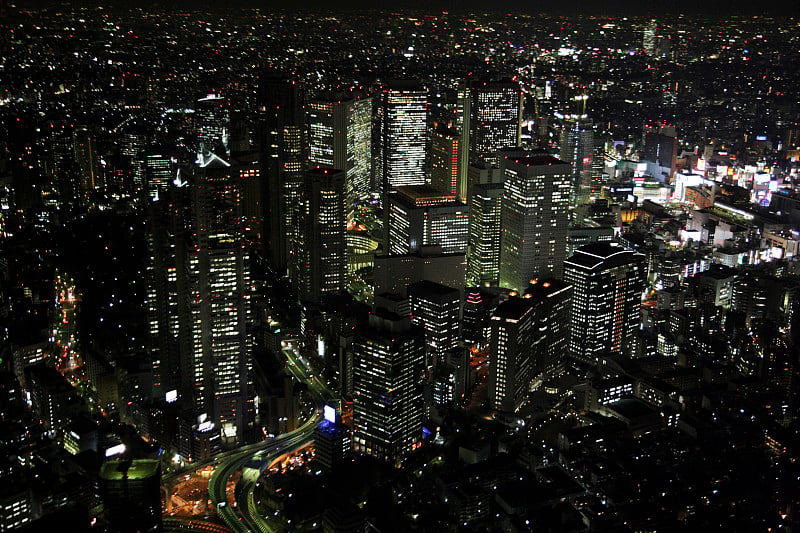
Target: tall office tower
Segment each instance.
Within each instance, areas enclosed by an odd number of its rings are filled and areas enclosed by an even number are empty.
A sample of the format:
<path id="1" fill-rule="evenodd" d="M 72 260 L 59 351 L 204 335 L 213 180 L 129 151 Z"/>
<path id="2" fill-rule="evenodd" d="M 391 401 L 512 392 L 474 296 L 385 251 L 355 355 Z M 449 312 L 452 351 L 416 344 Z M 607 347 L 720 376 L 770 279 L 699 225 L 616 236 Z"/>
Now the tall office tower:
<path id="1" fill-rule="evenodd" d="M 153 372 L 153 397 L 164 400 L 167 392 L 176 391 L 189 408 L 194 405 L 194 390 L 193 369 L 190 300 L 189 250 L 193 248 L 189 237 L 191 233 L 190 190 L 188 186 L 179 187 L 173 184 L 162 192 L 160 197 L 148 206 L 148 251 L 150 256 L 146 272 L 146 301 L 149 335 L 149 349 Z"/>
<path id="2" fill-rule="evenodd" d="M 196 408 L 208 415 L 208 420 L 229 439 L 242 438 L 247 419 L 247 412 L 251 343 L 247 333 L 249 318 L 249 255 L 244 247 L 240 182 L 236 170 L 226 162 L 214 156 L 209 158 L 201 157 L 201 165 L 182 187 L 174 187 L 152 206 L 150 240 L 151 261 L 148 270 L 147 300 L 154 379 L 154 396 L 163 398 L 176 390 L 180 403 L 186 408 Z"/>
<path id="3" fill-rule="evenodd" d="M 424 340 L 422 330 L 411 325 L 410 316 L 403 317 L 379 307 L 370 314 L 368 325 L 357 328 L 353 343 L 354 365 L 353 436 L 354 449 L 362 453 L 386 460 L 395 461 L 418 446 L 422 437 L 422 421 L 424 404 L 421 385 L 424 356 Z"/>
<path id="4" fill-rule="evenodd" d="M 213 151 L 219 155 L 225 157 L 230 154 L 228 146 L 230 129 L 230 102 L 219 93 L 210 93 L 196 100 L 194 117 L 197 145 L 202 144 L 206 150 Z"/>
<path id="5" fill-rule="evenodd" d="M 643 255 L 624 248 L 616 243 L 598 242 L 579 247 L 565 263 L 564 280 L 573 285 L 573 299 L 570 324 L 570 353 L 573 358 L 584 363 L 595 364 L 600 356 L 607 354 L 621 354 L 630 355 L 635 333 L 640 324 L 641 297 L 645 287 L 645 268 Z"/>
<path id="6" fill-rule="evenodd" d="M 75 158 L 80 169 L 80 187 L 83 200 L 88 203 L 90 197 L 93 192 L 101 187 L 101 178 L 99 164 L 99 156 L 96 149 L 96 144 L 94 136 L 84 127 L 75 129 L 74 138 Z"/>
<path id="7" fill-rule="evenodd" d="M 255 245 L 260 245 L 263 241 L 263 233 L 265 216 L 264 203 L 264 188 L 261 176 L 262 167 L 259 161 L 249 161 L 251 162 L 234 165 L 241 182 L 244 223 L 244 234 L 248 241 Z"/>
<path id="8" fill-rule="evenodd" d="M 570 324 L 571 309 L 573 294 L 573 287 L 564 281 L 544 278 L 546 279 L 533 279 L 523 295 L 523 299 L 531 299 L 539 310 L 539 329 L 545 331 L 546 339 L 543 351 L 539 353 L 534 365 L 535 373 L 547 372 L 553 375 L 562 371 L 569 352 Z"/>
<path id="9" fill-rule="evenodd" d="M 533 362 L 541 348 L 545 338 L 540 332 L 537 323 L 535 306 L 528 299 L 513 297 L 498 306 L 490 320 L 490 355 L 489 366 L 490 370 L 488 386 L 489 400 L 493 409 L 511 412 L 516 411 L 527 400 L 533 375 Z"/>
<path id="10" fill-rule="evenodd" d="M 241 185 L 234 171 L 223 161 L 217 160 L 199 168 L 193 189 L 192 206 L 196 239 L 194 250 L 190 252 L 189 263 L 191 282 L 191 308 L 194 339 L 193 354 L 195 397 L 198 406 L 208 413 L 212 422 L 219 425 L 225 438 L 242 439 L 247 421 L 247 409 L 251 343 L 247 331 L 249 316 L 248 293 L 250 284 L 249 267 L 249 255 L 244 245 L 242 218 Z"/>
<path id="11" fill-rule="evenodd" d="M 461 153 L 465 150 L 461 137 L 456 130 L 444 127 L 440 127 L 433 131 L 431 154 L 431 186 L 444 193 L 455 195 L 459 198 L 466 197 L 466 192 L 462 190 L 466 185 L 466 168 L 461 168 Z"/>
<path id="12" fill-rule="evenodd" d="M 536 277 L 561 277 L 566 256 L 571 166 L 551 156 L 530 155 L 521 157 L 506 157 L 503 163 L 506 178 L 501 208 L 500 286 L 520 290 L 527 287 L 529 279 Z"/>
<path id="13" fill-rule="evenodd" d="M 444 253 L 466 253 L 469 217 L 468 206 L 457 201 L 455 195 L 442 193 L 428 186 L 421 186 L 400 186 L 395 193 L 388 195 L 388 249 L 390 254 L 406 254 L 416 252 L 423 246 L 440 245 Z"/>
<path id="14" fill-rule="evenodd" d="M 657 53 L 658 35 L 658 25 L 657 20 L 653 19 L 648 22 L 643 31 L 643 38 L 642 42 L 645 52 L 649 55 L 653 55 Z"/>
<path id="15" fill-rule="evenodd" d="M 98 491 L 103 502 L 106 516 L 109 523 L 109 530 L 115 533 L 156 532 L 162 531 L 161 494 L 160 485 L 161 479 L 160 462 L 156 459 L 124 459 L 104 462 L 100 469 L 98 480 Z"/>
<path id="16" fill-rule="evenodd" d="M 594 144 L 593 122 L 582 115 L 571 115 L 565 122 L 560 145 L 560 160 L 572 165 L 571 171 L 572 191 L 570 200 L 573 208 L 590 202 L 591 197 L 599 195 L 600 191 L 600 182 L 594 180 L 593 164 Z"/>
<path id="17" fill-rule="evenodd" d="M 469 230 L 467 258 L 467 281 L 468 285 L 489 283 L 496 286 L 499 282 L 499 270 L 501 231 L 501 205 L 504 188 L 502 184 L 477 184 L 472 187 L 470 195 L 470 207 Z"/>
<path id="18" fill-rule="evenodd" d="M 411 81 L 394 81 L 384 85 L 378 95 L 377 110 L 378 128 L 376 133 L 377 149 L 374 172 L 375 180 L 373 187 L 385 194 L 394 191 L 397 186 L 425 184 L 427 180 L 425 169 L 427 130 L 427 91 L 420 83 Z"/>
<path id="19" fill-rule="evenodd" d="M 309 132 L 309 159 L 310 163 L 344 170 L 346 175 L 345 188 L 347 214 L 350 219 L 356 204 L 368 196 L 372 159 L 372 132 L 371 128 L 372 114 L 372 98 L 333 101 L 321 100 L 312 101 L 308 106 L 307 113 Z"/>
<path id="20" fill-rule="evenodd" d="M 408 294 L 411 304 L 412 323 L 422 327 L 425 333 L 426 355 L 426 367 L 429 368 L 443 362 L 446 351 L 457 348 L 460 337 L 460 324 L 461 302 L 459 289 L 446 286 L 428 280 L 424 280 L 408 286 Z"/>
<path id="21" fill-rule="evenodd" d="M 521 135 L 522 94 L 519 83 L 510 80 L 473 82 L 470 97 L 471 110 L 470 125 L 470 157 L 471 161 L 482 160 L 495 166 L 500 162 L 496 152 L 502 148 L 519 146 Z"/>
<path id="22" fill-rule="evenodd" d="M 173 165 L 171 156 L 156 152 L 151 152 L 145 158 L 145 178 L 147 191 L 151 199 L 157 199 L 161 193 L 169 187 L 173 179 Z"/>
<path id="23" fill-rule="evenodd" d="M 145 188 L 145 155 L 148 143 L 147 136 L 147 132 L 137 129 L 138 130 L 126 132 L 119 141 L 120 153 L 128 161 L 130 172 L 130 180 L 121 187 L 123 192 L 130 195 Z"/>
<path id="24" fill-rule="evenodd" d="M 347 283 L 346 231 L 347 227 L 347 220 L 345 212 L 345 189 L 346 175 L 344 171 L 325 167 L 317 167 L 307 172 L 302 195 L 301 219 L 304 247 L 300 255 L 300 296 L 304 301 L 318 303 L 324 293 L 335 293 L 345 290 Z"/>
<path id="25" fill-rule="evenodd" d="M 264 189 L 264 206 L 266 210 L 264 235 L 273 268 L 280 273 L 289 273 L 296 277 L 296 261 L 298 251 L 301 247 L 298 223 L 300 192 L 307 168 L 307 151 L 302 89 L 298 81 L 277 77 L 266 76 L 261 79 L 260 88 L 259 107 L 262 178 L 266 185 Z"/>
<path id="26" fill-rule="evenodd" d="M 469 165 L 470 161 L 471 109 L 471 92 L 468 84 L 461 84 L 457 90 L 456 107 L 455 120 L 453 126 L 461 137 L 461 148 L 459 156 L 459 165 L 460 173 L 458 189 L 459 199 L 462 203 L 467 203 L 467 197 L 469 193 L 469 187 L 468 182 L 463 181 L 468 179 Z"/>

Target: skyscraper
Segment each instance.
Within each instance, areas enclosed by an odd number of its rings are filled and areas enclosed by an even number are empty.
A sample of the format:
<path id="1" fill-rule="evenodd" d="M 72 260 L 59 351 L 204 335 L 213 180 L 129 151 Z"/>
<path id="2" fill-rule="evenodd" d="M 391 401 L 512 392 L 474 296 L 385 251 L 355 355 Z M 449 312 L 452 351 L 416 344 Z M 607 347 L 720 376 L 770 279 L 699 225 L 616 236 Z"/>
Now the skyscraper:
<path id="1" fill-rule="evenodd" d="M 530 278 L 550 276 L 560 278 L 563 271 L 563 262 L 566 257 L 569 199 L 571 190 L 569 165 L 551 156 L 531 155 L 519 157 L 506 157 L 502 163 L 506 177 L 501 209 L 501 224 L 500 285 L 507 288 L 521 290 L 527 287 Z"/>
<path id="2" fill-rule="evenodd" d="M 346 286 L 347 261 L 345 240 L 347 225 L 345 210 L 345 186 L 346 176 L 343 171 L 325 167 L 318 167 L 307 171 L 302 194 L 301 219 L 304 246 L 300 253 L 300 295 L 303 300 L 309 302 L 318 302 L 323 293 L 333 293 L 344 290 Z"/>
<path id="3" fill-rule="evenodd" d="M 469 221 L 468 206 L 457 201 L 455 195 L 442 193 L 428 186 L 400 186 L 395 193 L 388 195 L 388 249 L 390 254 L 406 254 L 416 252 L 423 246 L 440 245 L 444 253 L 465 253 L 467 246 L 468 225 Z"/>
<path id="4" fill-rule="evenodd" d="M 501 230 L 501 205 L 504 188 L 502 184 L 477 184 L 472 187 L 470 198 L 470 210 L 467 261 L 467 280 L 469 284 L 479 284 L 488 283 L 492 285 L 497 285 L 499 281 L 499 270 Z"/>
<path id="5" fill-rule="evenodd" d="M 561 137 L 560 152 L 560 160 L 572 164 L 571 175 L 572 185 L 571 204 L 572 208 L 588 203 L 591 197 L 600 194 L 600 181 L 594 179 L 595 175 L 593 169 L 594 143 L 593 123 L 583 115 L 571 115 L 565 122 Z"/>
<path id="6" fill-rule="evenodd" d="M 444 193 L 456 195 L 463 203 L 467 193 L 464 189 L 466 185 L 467 167 L 463 167 L 461 158 L 462 152 L 467 149 L 463 145 L 461 137 L 456 130 L 440 127 L 433 131 L 431 155 L 431 186 Z"/>
<path id="7" fill-rule="evenodd" d="M 571 287 L 565 282 L 553 279 L 534 279 L 522 297 L 514 296 L 499 305 L 489 320 L 490 332 L 489 399 L 495 409 L 506 411 L 516 411 L 527 401 L 532 380 L 543 371 L 554 372 L 567 356 L 569 306 L 571 297 Z"/>
<path id="8" fill-rule="evenodd" d="M 250 342 L 247 331 L 249 316 L 248 294 L 250 282 L 249 255 L 244 246 L 241 185 L 232 169 L 219 162 L 217 168 L 200 167 L 193 190 L 192 207 L 197 239 L 194 250 L 190 253 L 189 264 L 192 301 L 191 306 L 194 340 L 193 344 L 195 383 L 202 375 L 202 385 L 196 387 L 195 395 L 213 422 L 221 427 L 225 438 L 242 438 L 246 423 L 250 358 Z"/>
<path id="9" fill-rule="evenodd" d="M 315 100 L 310 103 L 307 110 L 309 133 L 309 161 L 313 164 L 325 165 L 333 168 L 342 169 L 346 175 L 345 188 L 347 216 L 352 214 L 355 204 L 368 196 L 372 161 L 372 132 L 371 128 L 372 114 L 372 98 L 340 100 Z"/>
<path id="10" fill-rule="evenodd" d="M 624 248 L 616 243 L 600 242 L 582 246 L 565 262 L 564 279 L 573 286 L 573 301 L 571 313 L 570 355 L 579 361 L 593 365 L 602 354 L 630 354 L 635 333 L 640 324 L 641 297 L 645 286 L 645 268 L 643 255 Z"/>
<path id="11" fill-rule="evenodd" d="M 387 193 L 402 185 L 418 185 L 426 183 L 425 165 L 427 137 L 427 92 L 420 83 L 411 81 L 393 81 L 383 87 L 378 95 L 378 113 L 377 149 L 374 188 Z"/>
<path id="12" fill-rule="evenodd" d="M 189 181 L 169 191 L 151 207 L 150 260 L 148 271 L 147 302 L 154 376 L 154 394 L 160 399 L 173 390 L 178 392 L 178 399 L 185 408 L 195 408 L 208 415 L 209 421 L 229 439 L 241 438 L 247 421 L 247 413 L 251 343 L 247 331 L 249 316 L 249 255 L 244 246 L 240 180 L 235 168 L 221 158 L 201 156 L 200 164 Z"/>
<path id="13" fill-rule="evenodd" d="M 470 160 L 483 160 L 496 166 L 499 161 L 497 154 L 498 149 L 519 146 L 521 131 L 522 94 L 518 83 L 510 79 L 500 81 L 479 81 L 473 82 L 470 94 L 471 113 L 470 122 Z"/>
<path id="14" fill-rule="evenodd" d="M 544 341 L 544 336 L 539 331 L 536 319 L 535 307 L 531 301 L 516 296 L 498 305 L 490 320 L 490 369 L 488 389 L 490 403 L 494 409 L 512 412 L 518 410 L 527 399 L 533 374 L 533 362 Z"/>
<path id="15" fill-rule="evenodd" d="M 428 280 L 424 280 L 408 286 L 408 294 L 411 304 L 412 323 L 422 327 L 425 333 L 426 356 L 426 366 L 431 367 L 444 361 L 444 355 L 447 351 L 457 347 L 460 336 L 460 322 L 461 306 L 459 289 L 449 287 Z"/>
<path id="16" fill-rule="evenodd" d="M 303 110 L 303 96 L 300 84 L 295 80 L 272 76 L 265 76 L 261 78 L 259 107 L 262 178 L 266 182 L 264 203 L 267 213 L 264 233 L 271 263 L 279 273 L 289 272 L 296 279 L 297 252 L 301 247 L 298 219 L 299 197 L 307 166 L 307 135 L 305 129 L 305 114 Z"/>
<path id="17" fill-rule="evenodd" d="M 379 307 L 370 314 L 369 324 L 357 328 L 353 344 L 354 367 L 353 436 L 355 451 L 390 461 L 397 461 L 402 455 L 415 449 L 421 441 L 422 433 L 423 399 L 421 382 L 424 360 L 424 340 L 422 331 L 411 325 L 410 316 L 400 316 Z"/>

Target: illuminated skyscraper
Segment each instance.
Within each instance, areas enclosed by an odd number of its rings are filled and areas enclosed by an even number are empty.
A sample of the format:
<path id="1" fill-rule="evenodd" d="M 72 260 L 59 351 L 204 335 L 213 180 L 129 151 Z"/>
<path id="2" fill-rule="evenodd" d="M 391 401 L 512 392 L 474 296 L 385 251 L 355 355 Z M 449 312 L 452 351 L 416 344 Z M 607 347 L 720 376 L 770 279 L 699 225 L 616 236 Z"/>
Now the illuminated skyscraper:
<path id="1" fill-rule="evenodd" d="M 487 81 L 473 82 L 470 97 L 471 110 L 470 125 L 470 159 L 474 161 L 481 159 L 496 166 L 499 161 L 497 154 L 498 149 L 519 146 L 521 135 L 522 94 L 518 83 L 510 80 L 502 81 Z"/>
<path id="2" fill-rule="evenodd" d="M 569 307 L 572 288 L 566 283 L 553 279 L 533 281 L 523 297 L 514 296 L 499 305 L 490 319 L 490 348 L 489 399 L 494 409 L 505 411 L 516 411 L 527 401 L 532 380 L 543 371 L 556 369 L 563 361 L 567 354 Z"/>
<path id="3" fill-rule="evenodd" d="M 374 188 L 386 193 L 393 191 L 397 186 L 408 185 L 418 185 L 426 183 L 425 163 L 427 138 L 427 91 L 419 82 L 405 81 L 394 81 L 383 87 L 378 95 L 378 114 L 377 149 Z"/>
<path id="4" fill-rule="evenodd" d="M 469 236 L 467 258 L 467 280 L 469 284 L 479 284 L 488 283 L 492 285 L 497 285 L 499 281 L 499 269 L 501 233 L 501 205 L 504 188 L 502 184 L 477 184 L 472 187 L 470 202 Z"/>
<path id="5" fill-rule="evenodd" d="M 421 384 L 425 351 L 423 334 L 421 330 L 411 325 L 409 316 L 401 316 L 378 307 L 370 316 L 369 324 L 358 328 L 353 342 L 354 364 L 353 438 L 355 451 L 386 460 L 395 461 L 418 446 L 422 437 L 423 397 Z"/>
<path id="6" fill-rule="evenodd" d="M 431 186 L 445 193 L 456 195 L 463 203 L 467 192 L 463 190 L 466 186 L 466 176 L 467 168 L 462 166 L 462 152 L 466 149 L 463 145 L 461 137 L 456 131 L 446 128 L 438 128 L 433 132 L 431 156 Z"/>
<path id="7" fill-rule="evenodd" d="M 193 284 L 191 305 L 194 336 L 194 355 L 195 383 L 202 376 L 203 385 L 197 387 L 196 396 L 213 422 L 222 426 L 223 436 L 242 438 L 246 422 L 251 342 L 246 332 L 249 317 L 248 292 L 250 283 L 249 268 L 249 255 L 244 245 L 241 187 L 234 170 L 221 161 L 216 161 L 216 169 L 209 163 L 201 164 L 193 191 L 192 206 L 197 238 L 195 249 L 190 255 L 190 273 Z"/>
<path id="8" fill-rule="evenodd" d="M 223 156 L 227 155 L 230 127 L 230 101 L 219 93 L 210 93 L 196 100 L 194 118 L 197 142 L 202 144 L 206 150 L 214 151 Z"/>
<path id="9" fill-rule="evenodd" d="M 599 195 L 600 191 L 599 175 L 596 180 L 593 168 L 594 140 L 593 123 L 583 115 L 572 115 L 565 122 L 561 137 L 560 158 L 564 162 L 572 164 L 571 176 L 572 184 L 571 207 L 576 207 L 590 202 L 591 197 Z"/>
<path id="10" fill-rule="evenodd" d="M 390 255 L 414 253 L 424 246 L 439 245 L 444 253 L 466 253 L 469 215 L 467 206 L 455 200 L 455 195 L 442 193 L 428 186 L 404 186 L 398 188 L 396 192 L 390 195 L 387 203 L 389 207 L 388 247 Z"/>
<path id="11" fill-rule="evenodd" d="M 148 193 L 151 198 L 158 198 L 159 194 L 168 188 L 173 178 L 173 164 L 170 156 L 158 153 L 149 153 L 145 159 L 145 173 L 146 185 Z"/>
<path id="12" fill-rule="evenodd" d="M 230 440 L 242 438 L 247 419 L 251 340 L 247 332 L 249 317 L 249 255 L 244 246 L 240 181 L 235 168 L 212 154 L 200 155 L 200 165 L 188 182 L 168 193 L 151 207 L 150 262 L 148 269 L 147 302 L 154 376 L 154 393 L 160 400 L 177 390 L 177 399 L 185 408 L 195 408 L 208 415 L 208 420 Z"/>
<path id="13" fill-rule="evenodd" d="M 443 362 L 445 353 L 449 350 L 456 348 L 460 337 L 460 292 L 457 288 L 453 288 L 430 281 L 424 280 L 408 286 L 408 294 L 411 304 L 412 323 L 422 327 L 425 333 L 426 356 L 426 366 L 430 367 Z"/>
<path id="14" fill-rule="evenodd" d="M 310 103 L 307 110 L 309 133 L 309 159 L 311 163 L 344 170 L 346 175 L 345 188 L 347 216 L 352 214 L 355 204 L 368 196 L 372 159 L 371 143 L 372 139 L 371 123 L 372 119 L 372 98 L 355 99 L 339 101 L 316 100 Z"/>
<path id="15" fill-rule="evenodd" d="M 570 178 L 571 166 L 551 156 L 530 155 L 519 157 L 506 157 L 503 162 L 505 177 L 504 192 L 501 209 L 500 285 L 507 288 L 522 290 L 527 287 L 529 279 L 537 277 L 561 277 L 567 246 L 568 212 L 571 187 Z"/>
<path id="16" fill-rule="evenodd" d="M 614 243 L 600 242 L 581 246 L 565 263 L 564 279 L 573 286 L 573 300 L 571 314 L 570 355 L 579 361 L 593 365 L 602 354 L 620 354 L 629 355 L 636 331 L 640 324 L 641 297 L 645 286 L 645 273 L 644 256 Z"/>
<path id="17" fill-rule="evenodd" d="M 301 248 L 299 221 L 300 192 L 307 167 L 307 135 L 305 129 L 305 114 L 303 108 L 303 96 L 300 84 L 295 80 L 266 76 L 261 79 L 259 107 L 262 178 L 266 185 L 264 189 L 265 198 L 264 203 L 267 212 L 265 235 L 271 264 L 280 274 L 288 271 L 296 281 L 297 272 L 296 266 L 298 252 Z"/>
<path id="18" fill-rule="evenodd" d="M 307 172 L 302 194 L 301 221 L 304 246 L 300 256 L 300 295 L 306 302 L 318 302 L 322 294 L 339 292 L 346 288 L 347 259 L 345 238 L 347 225 L 345 210 L 345 175 L 343 171 L 329 168 L 317 167 Z"/>

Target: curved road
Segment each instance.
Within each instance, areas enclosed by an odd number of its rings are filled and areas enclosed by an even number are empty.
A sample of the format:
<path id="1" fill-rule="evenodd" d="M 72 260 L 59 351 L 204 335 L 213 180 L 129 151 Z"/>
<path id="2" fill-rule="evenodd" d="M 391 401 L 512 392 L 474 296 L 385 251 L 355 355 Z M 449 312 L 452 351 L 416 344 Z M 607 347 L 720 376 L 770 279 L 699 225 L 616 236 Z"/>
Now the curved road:
<path id="1" fill-rule="evenodd" d="M 236 483 L 234 490 L 235 507 L 228 504 L 227 481 L 237 472 L 244 469 L 246 464 L 252 461 L 259 463 L 265 468 L 274 460 L 284 454 L 302 447 L 312 439 L 314 429 L 321 418 L 320 412 L 327 398 L 333 397 L 326 384 L 316 375 L 310 375 L 305 364 L 299 361 L 299 355 L 294 348 L 287 347 L 281 351 L 287 360 L 287 369 L 299 381 L 307 384 L 316 404 L 315 412 L 304 424 L 294 431 L 285 433 L 272 440 L 252 445 L 234 452 L 217 467 L 209 480 L 209 493 L 212 503 L 218 514 L 235 533 L 257 532 L 272 533 L 272 529 L 264 518 L 256 511 L 254 499 L 254 488 L 259 476 L 242 478 Z"/>

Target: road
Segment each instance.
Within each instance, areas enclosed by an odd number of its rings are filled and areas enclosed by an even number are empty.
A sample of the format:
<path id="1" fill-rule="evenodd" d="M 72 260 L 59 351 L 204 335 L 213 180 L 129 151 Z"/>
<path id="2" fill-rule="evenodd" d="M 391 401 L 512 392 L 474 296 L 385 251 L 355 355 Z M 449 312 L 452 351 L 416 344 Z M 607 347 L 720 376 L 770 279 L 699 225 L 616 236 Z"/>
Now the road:
<path id="1" fill-rule="evenodd" d="M 312 440 L 314 429 L 321 419 L 322 408 L 327 399 L 334 397 L 326 383 L 312 373 L 302 361 L 295 347 L 286 347 L 280 352 L 286 357 L 287 369 L 299 382 L 306 383 L 314 399 L 315 411 L 304 424 L 294 431 L 282 434 L 270 441 L 251 446 L 231 454 L 221 462 L 209 480 L 209 493 L 212 503 L 218 514 L 234 532 L 254 532 L 273 533 L 268 523 L 257 511 L 254 499 L 254 489 L 261 472 L 276 459 L 307 444 Z M 250 470 L 249 475 L 243 475 L 234 487 L 234 505 L 229 505 L 227 490 L 228 481 L 236 472 Z M 260 465 L 259 472 L 252 472 L 254 465 Z"/>

